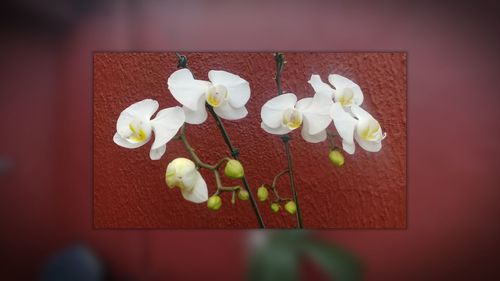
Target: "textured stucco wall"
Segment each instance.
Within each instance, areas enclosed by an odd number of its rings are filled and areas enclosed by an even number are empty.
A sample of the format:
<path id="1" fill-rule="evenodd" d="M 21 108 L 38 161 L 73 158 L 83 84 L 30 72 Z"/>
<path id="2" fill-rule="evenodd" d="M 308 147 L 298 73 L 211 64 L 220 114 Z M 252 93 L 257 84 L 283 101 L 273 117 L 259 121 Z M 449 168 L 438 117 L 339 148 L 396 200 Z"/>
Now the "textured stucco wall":
<path id="1" fill-rule="evenodd" d="M 328 143 L 310 144 L 301 139 L 299 130 L 292 133 L 291 147 L 293 155 L 298 195 L 306 228 L 406 228 L 406 53 L 285 53 L 287 63 L 282 78 L 284 90 L 297 94 L 299 99 L 314 94 L 307 81 L 312 73 L 320 74 L 325 81 L 329 73 L 335 73 L 348 77 L 360 85 L 365 97 L 363 105 L 379 122 L 388 136 L 383 142 L 383 149 L 378 153 L 369 153 L 359 147 L 353 156 L 346 155 L 346 164 L 341 168 L 335 168 L 328 162 Z M 183 200 L 179 190 L 166 188 L 164 175 L 167 164 L 174 158 L 188 155 L 178 141 L 168 143 L 166 155 L 159 161 L 150 161 L 149 156 L 150 143 L 138 149 L 130 150 L 115 145 L 112 140 L 118 115 L 128 105 L 146 98 L 158 99 L 161 108 L 178 105 L 165 86 L 168 76 L 176 70 L 177 59 L 174 53 L 94 53 L 93 129 L 94 171 L 94 225 L 98 228 L 249 228 L 258 226 L 249 201 L 237 201 L 236 205 L 230 205 L 230 194 L 224 194 L 224 206 L 217 212 L 210 212 L 204 204 L 197 205 Z M 270 183 L 275 174 L 287 166 L 280 138 L 264 133 L 260 126 L 260 108 L 267 100 L 276 95 L 276 86 L 274 81 L 275 63 L 272 53 L 185 53 L 188 57 L 188 64 L 198 79 L 207 79 L 208 70 L 219 69 L 237 74 L 249 81 L 252 95 L 247 107 L 249 114 L 246 119 L 224 122 L 234 143 L 240 150 L 248 181 L 254 190 L 262 183 Z M 213 163 L 229 153 L 210 115 L 208 121 L 201 125 L 188 127 L 188 138 L 205 162 Z M 295 217 L 283 212 L 276 214 L 270 212 L 269 202 L 258 203 L 267 227 L 295 227 Z M 288 181 L 285 176 L 278 186 L 282 195 L 289 196 Z M 211 193 L 215 190 L 212 174 L 202 171 Z M 239 180 L 223 180 L 228 184 L 238 184 Z"/>

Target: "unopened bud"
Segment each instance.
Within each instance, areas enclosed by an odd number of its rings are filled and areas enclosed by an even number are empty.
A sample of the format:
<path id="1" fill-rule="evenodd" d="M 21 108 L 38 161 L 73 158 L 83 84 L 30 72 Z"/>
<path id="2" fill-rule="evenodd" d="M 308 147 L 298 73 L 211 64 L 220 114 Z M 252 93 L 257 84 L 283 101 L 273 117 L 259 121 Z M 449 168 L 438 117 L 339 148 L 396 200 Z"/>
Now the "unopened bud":
<path id="1" fill-rule="evenodd" d="M 242 178 L 244 175 L 244 170 L 242 164 L 237 160 L 232 159 L 227 162 L 227 163 L 224 170 L 225 175 L 230 178 L 237 179 Z"/>
<path id="2" fill-rule="evenodd" d="M 247 200 L 249 199 L 249 195 L 248 191 L 244 190 L 240 190 L 238 193 L 238 198 L 241 200 Z"/>
<path id="3" fill-rule="evenodd" d="M 257 196 L 259 200 L 260 201 L 264 201 L 268 199 L 269 193 L 266 187 L 264 186 L 262 186 L 258 188 L 257 192 Z"/>
<path id="4" fill-rule="evenodd" d="M 292 214 L 292 215 L 296 213 L 297 210 L 296 205 L 294 201 L 290 201 L 285 204 L 285 209 L 288 213 Z"/>
<path id="5" fill-rule="evenodd" d="M 274 212 L 278 212 L 280 209 L 280 205 L 276 203 L 272 203 L 270 206 L 271 210 Z"/>
<path id="6" fill-rule="evenodd" d="M 335 150 L 331 150 L 329 154 L 329 158 L 332 164 L 335 166 L 339 167 L 343 165 L 344 163 L 344 157 L 342 153 L 337 149 L 333 149 Z"/>
<path id="7" fill-rule="evenodd" d="M 217 195 L 213 195 L 208 199 L 207 204 L 208 209 L 215 211 L 221 208 L 222 202 L 221 198 Z"/>

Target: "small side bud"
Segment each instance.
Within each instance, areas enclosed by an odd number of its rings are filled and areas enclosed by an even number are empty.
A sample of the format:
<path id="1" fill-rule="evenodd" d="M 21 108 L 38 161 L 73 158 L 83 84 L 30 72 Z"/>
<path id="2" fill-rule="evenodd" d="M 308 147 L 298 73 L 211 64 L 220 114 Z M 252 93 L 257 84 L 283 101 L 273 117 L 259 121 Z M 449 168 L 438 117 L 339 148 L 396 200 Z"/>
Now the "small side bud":
<path id="1" fill-rule="evenodd" d="M 221 208 L 222 202 L 221 198 L 217 195 L 213 195 L 208 199 L 207 204 L 208 209 L 215 211 Z"/>
<path id="2" fill-rule="evenodd" d="M 227 162 L 227 163 L 224 170 L 225 175 L 230 178 L 237 179 L 242 178 L 244 175 L 244 170 L 242 164 L 237 160 L 232 159 Z"/>
<path id="3" fill-rule="evenodd" d="M 286 203 L 284 207 L 287 212 L 293 215 L 294 214 L 295 214 L 297 210 L 296 205 L 294 201 L 290 201 Z"/>
<path id="4" fill-rule="evenodd" d="M 264 201 L 268 199 L 269 193 L 266 187 L 264 186 L 262 186 L 258 188 L 257 192 L 257 196 L 259 200 L 260 201 Z"/>
<path id="5" fill-rule="evenodd" d="M 270 206 L 271 210 L 276 213 L 277 212 L 279 211 L 281 207 L 280 206 L 278 203 L 272 203 Z"/>
<path id="6" fill-rule="evenodd" d="M 344 159 L 345 161 L 343 154 L 337 149 L 333 149 L 335 150 L 331 150 L 329 154 L 329 158 L 331 162 L 334 166 L 341 167 L 344 163 Z"/>
<path id="7" fill-rule="evenodd" d="M 244 190 L 240 190 L 238 193 L 238 198 L 241 200 L 247 200 L 249 199 L 249 195 L 248 191 Z"/>

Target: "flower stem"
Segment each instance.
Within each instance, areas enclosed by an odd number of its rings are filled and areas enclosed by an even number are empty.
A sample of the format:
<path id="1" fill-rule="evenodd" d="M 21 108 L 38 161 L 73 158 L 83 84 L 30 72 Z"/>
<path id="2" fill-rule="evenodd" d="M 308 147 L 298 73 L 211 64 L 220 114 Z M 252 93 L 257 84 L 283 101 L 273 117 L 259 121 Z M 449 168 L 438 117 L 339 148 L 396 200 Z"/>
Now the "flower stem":
<path id="1" fill-rule="evenodd" d="M 240 189 L 240 186 L 231 187 L 227 187 L 223 186 L 221 181 L 220 174 L 218 168 L 226 161 L 231 160 L 227 157 L 220 160 L 217 164 L 213 165 L 208 164 L 202 161 L 191 146 L 188 141 L 186 135 L 186 123 L 181 127 L 181 131 L 179 135 L 179 138 L 182 142 L 186 150 L 195 164 L 199 168 L 203 168 L 212 171 L 214 175 L 216 183 L 217 189 L 215 196 L 223 192 L 230 192 L 228 191 L 234 192 Z"/>
<path id="2" fill-rule="evenodd" d="M 292 162 L 292 158 L 289 144 L 290 136 L 287 134 L 285 134 L 281 137 L 284 144 L 285 152 L 287 157 L 288 171 L 293 199 L 295 202 L 297 210 L 296 214 L 297 218 L 297 228 L 303 229 L 303 224 L 300 207 L 299 206 L 298 196 L 297 196 L 294 178 L 294 174 Z M 283 53 L 275 53 L 276 67 L 276 74 L 275 79 L 277 86 L 278 91 L 278 95 L 283 94 L 281 82 L 281 74 L 284 68 L 285 62 Z"/>
<path id="3" fill-rule="evenodd" d="M 221 120 L 218 115 L 214 112 L 213 107 L 208 104 L 205 105 L 207 109 L 215 120 L 216 124 L 220 131 L 224 140 L 230 151 L 234 159 L 239 160 L 239 151 L 233 146 L 230 138 Z M 245 190 L 247 190 L 249 194 L 249 198 L 259 224 L 260 228 L 265 228 L 265 224 L 259 211 L 257 203 L 251 191 L 247 180 L 245 176 L 242 177 L 242 182 L 244 186 Z M 176 53 L 179 60 L 178 68 L 187 68 L 187 57 L 178 53 Z"/>
<path id="4" fill-rule="evenodd" d="M 276 198 L 274 201 L 274 202 L 278 203 L 282 201 L 289 201 L 292 199 L 288 198 L 285 198 L 280 196 L 277 190 L 276 185 L 279 178 L 283 175 L 289 172 L 287 168 L 276 175 L 273 180 L 272 185 L 269 187 L 273 192 Z"/>

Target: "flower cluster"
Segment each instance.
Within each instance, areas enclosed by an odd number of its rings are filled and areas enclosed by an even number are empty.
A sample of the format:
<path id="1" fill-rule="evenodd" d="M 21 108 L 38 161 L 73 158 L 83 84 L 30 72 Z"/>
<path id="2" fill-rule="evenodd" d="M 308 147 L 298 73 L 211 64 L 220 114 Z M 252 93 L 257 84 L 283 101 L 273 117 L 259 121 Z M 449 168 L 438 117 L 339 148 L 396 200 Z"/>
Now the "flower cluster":
<path id="1" fill-rule="evenodd" d="M 154 133 L 155 138 L 150 151 L 150 159 L 159 160 L 166 151 L 166 144 L 175 137 L 184 124 L 202 124 L 207 118 L 206 103 L 213 108 L 214 112 L 221 118 L 229 120 L 236 120 L 244 118 L 248 113 L 245 106 L 250 97 L 250 90 L 249 83 L 240 77 L 225 71 L 213 70 L 208 73 L 209 81 L 196 80 L 189 69 L 180 69 L 171 74 L 167 82 L 169 90 L 173 96 L 181 105 L 160 110 L 152 120 L 151 116 L 159 109 L 159 103 L 151 99 L 146 99 L 133 104 L 121 112 L 116 124 L 116 132 L 113 139 L 116 144 L 122 147 L 131 149 L 140 147 L 149 141 Z M 200 164 L 186 158 L 177 158 L 168 164 L 165 175 L 166 183 L 170 188 L 178 187 L 184 199 L 196 203 L 205 202 L 209 199 L 207 185 L 205 181 L 198 170 Z M 243 178 L 243 168 L 238 160 L 228 159 L 225 169 L 225 175 L 230 178 Z M 238 197 L 242 200 L 248 199 L 248 192 L 238 187 L 233 190 L 238 192 Z M 218 166 L 212 166 L 205 164 L 211 170 L 218 175 Z M 213 204 L 213 198 L 208 207 L 214 210 L 219 208 L 211 208 Z M 185 136 L 179 136 L 187 143 Z M 199 160 L 195 154 L 193 160 Z M 218 193 L 222 187 L 218 185 Z M 194 153 L 191 148 L 189 152 Z"/>
<path id="2" fill-rule="evenodd" d="M 327 137 L 326 129 L 332 121 L 339 135 L 342 139 L 343 150 L 350 154 L 355 152 L 354 140 L 364 149 L 371 152 L 378 152 L 382 146 L 382 141 L 386 136 L 377 120 L 360 106 L 364 98 L 360 87 L 352 81 L 340 75 L 333 74 L 328 77 L 330 85 L 322 81 L 319 75 L 312 75 L 308 82 L 313 88 L 315 92 L 314 96 L 305 98 L 298 101 L 296 95 L 292 93 L 286 93 L 273 98 L 265 103 L 261 109 L 262 127 L 268 133 L 279 135 L 286 134 L 302 126 L 301 135 L 307 142 L 316 143 L 325 141 Z"/>
<path id="3" fill-rule="evenodd" d="M 236 198 L 251 201 L 261 226 L 264 227 L 253 196 L 249 191 L 243 167 L 238 158 L 220 119 L 238 120 L 248 116 L 246 105 L 250 98 L 250 87 L 248 82 L 239 76 L 225 71 L 212 70 L 207 73 L 209 81 L 197 80 L 189 69 L 183 68 L 172 73 L 167 80 L 168 89 L 174 98 L 181 105 L 159 110 L 159 103 L 151 98 L 134 103 L 121 112 L 116 123 L 116 132 L 112 140 L 119 146 L 130 149 L 141 147 L 155 137 L 148 156 L 153 160 L 159 160 L 165 154 L 168 142 L 173 139 L 180 139 L 190 158 L 176 158 L 168 164 L 165 174 L 165 182 L 169 188 L 177 187 L 185 200 L 196 203 L 206 202 L 208 209 L 215 211 L 221 208 L 223 202 L 220 193 L 225 192 L 233 192 L 231 201 L 234 205 Z M 301 127 L 301 135 L 304 140 L 311 143 L 319 143 L 328 139 L 331 150 L 328 156 L 333 165 L 342 166 L 345 160 L 343 154 L 334 144 L 333 137 L 341 137 L 343 151 L 354 155 L 357 142 L 360 147 L 369 152 L 381 151 L 383 140 L 386 136 L 377 120 L 361 107 L 364 97 L 361 88 L 348 78 L 335 74 L 328 75 L 328 83 L 323 82 L 320 76 L 316 74 L 312 75 L 308 82 L 314 90 L 314 95 L 299 100 L 294 93 L 282 93 L 280 76 L 284 63 L 283 55 L 276 53 L 277 73 L 276 79 L 279 95 L 267 101 L 261 108 L 261 128 L 268 133 L 276 135 L 286 135 Z M 218 126 L 235 159 L 224 157 L 218 163 L 213 165 L 203 162 L 189 143 L 186 136 L 186 123 L 195 125 L 204 123 L 208 117 L 207 109 L 215 118 Z M 298 225 L 302 227 L 301 213 L 295 190 L 291 156 L 287 137 L 282 137 L 288 162 L 288 168 L 277 174 L 270 185 L 265 184 L 257 189 L 257 199 L 262 202 L 268 200 L 271 192 L 274 198 L 270 205 L 272 212 L 278 212 L 282 209 L 292 215 L 297 215 Z M 281 176 L 288 174 L 293 198 L 281 197 L 277 189 L 277 184 Z M 215 178 L 216 192 L 210 196 L 207 185 L 199 169 L 211 170 Z M 224 165 L 224 175 L 231 179 L 241 179 L 245 188 L 238 186 L 227 187 L 222 185 L 220 169 Z M 333 123 L 337 133 L 330 132 L 328 128 Z"/>

